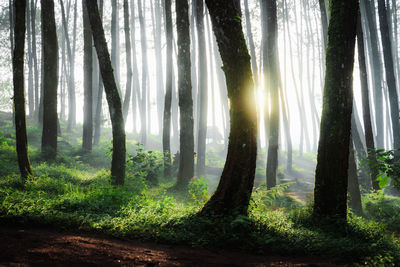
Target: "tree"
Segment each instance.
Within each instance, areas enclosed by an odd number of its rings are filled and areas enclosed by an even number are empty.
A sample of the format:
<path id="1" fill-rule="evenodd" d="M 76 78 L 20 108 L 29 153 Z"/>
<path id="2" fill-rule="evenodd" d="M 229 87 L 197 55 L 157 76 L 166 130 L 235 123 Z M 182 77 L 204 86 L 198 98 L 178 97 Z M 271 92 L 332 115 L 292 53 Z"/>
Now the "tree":
<path id="1" fill-rule="evenodd" d="M 171 132 L 171 112 L 172 90 L 173 85 L 172 82 L 172 78 L 173 60 L 172 62 L 173 37 L 171 4 L 171 0 L 166 0 L 164 4 L 165 14 L 165 24 L 167 45 L 166 58 L 166 87 L 164 105 L 163 128 L 163 133 L 162 140 L 163 144 L 164 166 L 164 176 L 169 177 L 171 173 L 171 148 L 170 144 Z"/>
<path id="2" fill-rule="evenodd" d="M 206 143 L 207 125 L 208 101 L 208 82 L 207 67 L 206 44 L 205 40 L 204 19 L 204 0 L 195 0 L 195 16 L 197 24 L 197 36 L 198 44 L 197 42 L 198 52 L 198 69 L 199 67 L 198 76 L 198 108 L 199 112 L 198 129 L 197 154 L 197 177 L 205 174 Z"/>
<path id="3" fill-rule="evenodd" d="M 268 154 L 266 170 L 266 178 L 267 188 L 273 188 L 276 184 L 276 175 L 278 164 L 279 129 L 279 117 L 280 108 L 279 103 L 280 77 L 278 51 L 277 44 L 278 46 L 278 35 L 277 12 L 276 0 L 265 0 L 262 2 L 266 5 L 265 12 L 266 10 L 267 30 L 267 35 L 266 42 L 264 45 L 264 52 L 267 60 L 265 74 L 266 72 L 267 96 L 269 92 L 271 109 L 269 116 L 269 131 Z M 265 101 L 269 101 L 267 97 Z"/>
<path id="4" fill-rule="evenodd" d="M 319 216 L 336 216 L 345 220 L 347 212 L 348 161 L 350 140 L 352 105 L 353 101 L 352 86 L 352 77 L 354 61 L 354 56 L 358 6 L 358 0 L 337 0 L 331 2 L 331 17 L 328 30 L 328 41 L 326 55 L 326 64 L 325 85 L 323 99 L 323 105 L 320 132 L 315 180 L 314 199 L 314 215 Z"/>
<path id="5" fill-rule="evenodd" d="M 92 40 L 92 35 L 90 27 L 90 24 L 85 4 L 82 1 L 83 23 L 84 47 L 84 105 L 83 109 L 84 117 L 83 126 L 83 130 L 82 147 L 84 151 L 89 152 L 92 150 L 93 123 L 93 75 Z"/>
<path id="6" fill-rule="evenodd" d="M 124 123 L 121 100 L 118 91 L 114 76 L 109 53 L 107 47 L 102 23 L 96 0 L 85 0 L 86 5 L 88 12 L 94 43 L 96 50 L 105 91 L 109 109 L 112 127 L 113 141 L 113 147 L 111 171 L 112 180 L 112 184 L 117 185 L 123 185 L 125 176 L 126 158 L 126 145 Z"/>
<path id="7" fill-rule="evenodd" d="M 55 19 L 54 10 L 54 0 L 41 0 L 42 37 L 43 85 L 43 93 L 42 97 L 43 105 L 43 127 L 41 148 L 43 157 L 47 160 L 54 159 L 57 153 L 57 97 L 58 75 L 58 48 Z"/>
<path id="8" fill-rule="evenodd" d="M 176 13 L 178 45 L 179 48 L 178 53 L 178 83 L 179 99 L 180 121 L 180 155 L 178 177 L 176 188 L 181 189 L 186 188 L 194 173 L 194 154 L 193 115 L 192 89 L 191 80 L 190 44 L 189 22 L 188 0 L 176 0 Z"/>
<path id="9" fill-rule="evenodd" d="M 223 64 L 230 103 L 230 132 L 227 157 L 218 188 L 211 198 L 202 209 L 201 214 L 216 214 L 225 215 L 246 214 L 254 182 L 257 148 L 257 121 L 254 85 L 251 67 L 251 60 L 246 45 L 242 29 L 241 22 L 240 2 L 227 0 L 205 0 L 211 16 L 214 33 L 216 37 Z"/>
<path id="10" fill-rule="evenodd" d="M 126 54 L 126 58 L 127 76 L 126 85 L 125 96 L 123 104 L 123 113 L 125 121 L 126 122 L 128 114 L 130 99 L 131 101 L 132 87 L 132 61 L 131 48 L 130 31 L 129 10 L 129 5 L 127 0 L 124 0 L 123 6 L 124 10 L 124 26 L 125 38 Z"/>
<path id="11" fill-rule="evenodd" d="M 29 175 L 33 175 L 33 173 L 28 154 L 28 144 L 26 126 L 25 101 L 24 88 L 24 57 L 25 35 L 26 30 L 25 23 L 25 17 L 26 1 L 14 1 L 15 21 L 13 39 L 14 37 L 13 44 L 15 45 L 13 49 L 13 58 L 12 62 L 13 66 L 13 79 L 14 95 L 13 99 L 14 103 L 14 113 L 16 132 L 16 147 L 18 159 L 18 163 L 21 175 L 25 180 Z"/>

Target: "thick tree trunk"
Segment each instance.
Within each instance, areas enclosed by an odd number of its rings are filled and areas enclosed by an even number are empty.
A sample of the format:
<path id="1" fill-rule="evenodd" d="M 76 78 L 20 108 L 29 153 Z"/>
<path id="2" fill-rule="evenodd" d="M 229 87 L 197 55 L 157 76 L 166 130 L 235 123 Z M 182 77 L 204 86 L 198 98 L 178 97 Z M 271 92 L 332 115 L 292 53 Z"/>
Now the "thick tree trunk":
<path id="1" fill-rule="evenodd" d="M 173 40 L 173 36 L 171 4 L 171 0 L 166 0 L 164 5 L 165 13 L 165 24 L 167 45 L 166 58 L 166 86 L 164 104 L 163 129 L 163 135 L 162 140 L 163 144 L 164 164 L 164 176 L 168 178 L 171 174 L 171 148 L 170 144 L 171 134 L 171 112 L 172 90 L 172 75 L 173 63 L 172 58 Z"/>
<path id="2" fill-rule="evenodd" d="M 58 48 L 55 19 L 54 10 L 54 0 L 41 0 L 41 5 L 42 13 L 41 17 L 42 21 L 42 42 L 43 50 L 42 54 L 43 68 L 43 93 L 42 97 L 43 101 L 43 127 L 41 148 L 43 157 L 47 160 L 55 159 L 57 152 L 57 101 L 58 71 Z"/>
<path id="3" fill-rule="evenodd" d="M 103 28 L 96 0 L 85 0 L 90 22 L 93 38 L 99 62 L 107 100 L 108 103 L 112 127 L 113 141 L 113 147 L 111 171 L 112 180 L 112 184 L 117 185 L 123 185 L 125 176 L 126 145 L 124 123 L 121 101 L 115 80 Z"/>
<path id="4" fill-rule="evenodd" d="M 392 124 L 393 140 L 393 148 L 396 152 L 395 153 L 395 160 L 399 160 L 399 152 L 396 150 L 400 148 L 400 133 L 399 112 L 399 108 L 398 95 L 396 87 L 396 81 L 394 71 L 393 61 L 392 46 L 390 38 L 390 34 L 388 24 L 387 13 L 385 4 L 385 0 L 378 0 L 378 5 L 379 19 L 381 34 L 381 39 L 383 50 L 386 79 L 388 88 L 390 105 L 390 111 Z"/>
<path id="5" fill-rule="evenodd" d="M 357 34 L 358 56 L 359 65 L 360 71 L 361 91 L 363 114 L 363 120 L 364 124 L 365 138 L 368 155 L 368 159 L 371 163 L 376 162 L 376 157 L 373 151 L 375 148 L 374 138 L 373 134 L 371 116 L 369 97 L 369 93 L 367 71 L 365 58 L 364 37 L 361 22 L 361 12 L 358 16 L 357 29 Z M 380 186 L 376 180 L 377 174 L 376 170 L 372 169 L 372 172 L 370 173 L 370 177 L 372 184 L 373 189 L 378 190 Z"/>
<path id="6" fill-rule="evenodd" d="M 12 61 L 13 69 L 13 79 L 14 95 L 13 99 L 14 103 L 14 109 L 16 133 L 16 147 L 18 159 L 18 163 L 21 175 L 25 180 L 29 175 L 33 175 L 28 153 L 28 144 L 26 126 L 25 101 L 24 90 L 24 53 L 26 25 L 25 24 L 25 17 L 26 1 L 14 1 L 15 19 L 15 24 L 13 37 L 14 37 L 13 43 L 15 46 L 13 49 L 13 57 Z"/>
<path id="7" fill-rule="evenodd" d="M 268 154 L 266 170 L 266 178 L 267 188 L 269 189 L 276 186 L 276 175 L 278 164 L 279 129 L 280 114 L 279 96 L 280 76 L 278 52 L 278 35 L 277 12 L 276 0 L 264 0 L 266 7 L 267 33 L 268 32 L 267 38 L 263 51 L 266 55 L 267 61 L 267 68 L 265 71 L 267 74 L 266 78 L 268 87 L 266 88 L 269 93 L 271 107 L 269 120 L 270 124 L 269 131 Z M 266 101 L 268 101 L 267 97 Z"/>
<path id="8" fill-rule="evenodd" d="M 92 34 L 87 10 L 86 9 L 86 5 L 82 1 L 83 23 L 84 51 L 84 105 L 83 109 L 84 117 L 83 126 L 83 130 L 82 147 L 85 152 L 90 152 L 92 149 L 93 123 L 93 76 L 93 67 L 92 48 L 93 44 L 92 39 Z"/>
<path id="9" fill-rule="evenodd" d="M 198 52 L 198 102 L 199 112 L 197 150 L 197 176 L 201 176 L 205 174 L 206 143 L 207 128 L 208 106 L 208 74 L 207 67 L 206 44 L 205 36 L 204 19 L 204 0 L 196 0 L 195 14 L 196 20 L 197 37 L 198 43 L 197 42 Z"/>
<path id="10" fill-rule="evenodd" d="M 331 17 L 328 32 L 328 40 L 326 58 L 326 72 L 320 135 L 315 181 L 314 198 L 314 214 L 318 216 L 336 216 L 346 220 L 347 208 L 348 164 L 353 96 L 352 91 L 352 77 L 354 62 L 354 54 L 356 31 L 358 8 L 358 0 L 338 0 L 331 2 Z"/>
<path id="11" fill-rule="evenodd" d="M 246 45 L 241 24 L 241 14 L 239 1 L 222 0 L 206 0 L 207 5 L 212 19 L 213 29 L 216 36 L 221 56 L 223 63 L 230 102 L 231 132 L 230 132 L 227 158 L 218 188 L 211 198 L 206 204 L 201 212 L 203 214 L 235 215 L 240 214 L 246 214 L 254 182 L 257 150 L 257 120 L 254 85 L 251 67 L 251 60 Z"/>
<path id="12" fill-rule="evenodd" d="M 125 95 L 123 105 L 123 113 L 125 121 L 126 123 L 128 114 L 130 99 L 131 101 L 132 87 L 132 62 L 131 47 L 130 30 L 129 11 L 129 7 L 128 0 L 124 0 L 123 6 L 124 10 L 124 28 L 125 36 L 126 56 L 126 60 L 127 74 Z"/>
<path id="13" fill-rule="evenodd" d="M 178 177 L 176 187 L 185 190 L 194 174 L 194 138 L 193 129 L 194 125 L 193 118 L 193 107 L 192 96 L 191 73 L 190 50 L 189 16 L 188 0 L 176 0 L 177 30 L 177 38 L 179 50 L 178 51 L 178 83 L 179 99 L 180 121 L 180 155 Z M 198 3 L 201 0 L 197 0 Z"/>

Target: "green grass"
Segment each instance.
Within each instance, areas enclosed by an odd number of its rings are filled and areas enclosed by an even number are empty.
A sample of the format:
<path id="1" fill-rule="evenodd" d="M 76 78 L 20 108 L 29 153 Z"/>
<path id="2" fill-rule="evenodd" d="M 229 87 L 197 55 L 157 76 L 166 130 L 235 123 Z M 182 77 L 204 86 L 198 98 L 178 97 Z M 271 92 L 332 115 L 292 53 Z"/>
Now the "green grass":
<path id="1" fill-rule="evenodd" d="M 95 231 L 126 238 L 138 238 L 172 244 L 183 244 L 199 247 L 228 248 L 268 254 L 294 256 L 319 256 L 338 260 L 343 263 L 354 263 L 379 266 L 394 266 L 400 264 L 400 241 L 391 233 L 399 233 L 400 199 L 377 194 L 364 196 L 365 219 L 349 213 L 347 223 L 338 221 L 323 223 L 323 218 L 315 219 L 312 215 L 310 205 L 304 206 L 285 194 L 289 184 L 283 184 L 269 191 L 262 185 L 253 192 L 249 210 L 249 216 L 227 217 L 201 217 L 196 214 L 209 197 L 207 181 L 202 178 L 192 180 L 187 193 L 173 194 L 168 190 L 174 183 L 161 177 L 160 160 L 160 152 L 135 151 L 136 160 L 129 159 L 127 169 L 126 182 L 123 187 L 114 187 L 109 184 L 110 175 L 108 169 L 101 169 L 92 163 L 90 159 L 100 157 L 107 158 L 104 154 L 108 145 L 105 141 L 90 155 L 81 154 L 76 144 L 69 150 L 60 151 L 60 156 L 52 163 L 41 162 L 38 152 L 33 158 L 33 164 L 35 177 L 31 177 L 24 183 L 18 175 L 14 145 L 12 138 L 1 136 L 0 141 L 0 222 L 10 224 L 36 225 Z M 148 175 L 157 176 L 158 185 L 154 185 Z"/>

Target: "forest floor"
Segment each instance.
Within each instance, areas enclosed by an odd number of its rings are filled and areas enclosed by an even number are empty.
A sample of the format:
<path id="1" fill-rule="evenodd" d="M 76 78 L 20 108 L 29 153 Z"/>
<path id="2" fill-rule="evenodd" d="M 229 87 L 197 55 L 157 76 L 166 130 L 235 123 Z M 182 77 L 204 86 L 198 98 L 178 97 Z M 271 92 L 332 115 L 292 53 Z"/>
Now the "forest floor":
<path id="1" fill-rule="evenodd" d="M 94 234 L 82 232 L 70 232 L 41 228 L 30 228 L 10 226 L 0 226 L 0 266 L 86 266 L 90 265 L 109 266 L 336 266 L 333 261 L 313 257 L 295 258 L 276 256 L 265 256 L 225 250 L 210 250 L 177 245 L 166 245 L 136 240 L 122 240 L 99 234 Z"/>

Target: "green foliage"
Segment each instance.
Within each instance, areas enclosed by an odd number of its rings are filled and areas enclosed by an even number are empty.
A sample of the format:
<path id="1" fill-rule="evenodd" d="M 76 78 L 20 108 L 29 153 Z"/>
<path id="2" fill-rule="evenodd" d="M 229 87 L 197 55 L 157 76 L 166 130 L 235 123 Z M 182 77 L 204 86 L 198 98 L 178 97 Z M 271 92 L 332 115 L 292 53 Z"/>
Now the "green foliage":
<path id="1" fill-rule="evenodd" d="M 150 184 L 155 185 L 158 183 L 158 178 L 161 174 L 161 171 L 163 167 L 163 156 L 162 152 L 158 151 L 147 151 L 143 149 L 142 145 L 137 144 L 136 150 L 134 155 L 129 155 L 128 158 L 127 171 L 133 173 L 137 177 L 141 177 L 148 181 Z"/>
<path id="2" fill-rule="evenodd" d="M 190 180 L 188 187 L 188 192 L 190 195 L 193 201 L 198 205 L 203 205 L 207 202 L 209 198 L 208 189 L 208 184 L 204 177 L 199 178 L 195 177 Z"/>
<path id="3" fill-rule="evenodd" d="M 284 194 L 285 191 L 293 184 L 293 183 L 288 183 L 280 184 L 268 190 L 265 183 L 261 184 L 257 189 L 253 190 L 250 206 L 250 210 L 254 212 L 265 212 L 269 210 L 271 206 L 280 207 L 286 207 L 291 208 L 289 207 L 300 206 L 296 201 Z"/>
<path id="4" fill-rule="evenodd" d="M 385 187 L 389 182 L 389 178 L 393 179 L 395 187 L 400 188 L 400 163 L 395 160 L 395 154 L 400 152 L 393 150 L 375 149 L 370 151 L 370 153 L 374 153 L 376 157 L 376 161 L 371 161 L 367 159 L 364 159 L 361 161 L 369 167 L 371 171 L 375 170 L 378 171 L 377 182 L 378 180 L 380 188 Z"/>

